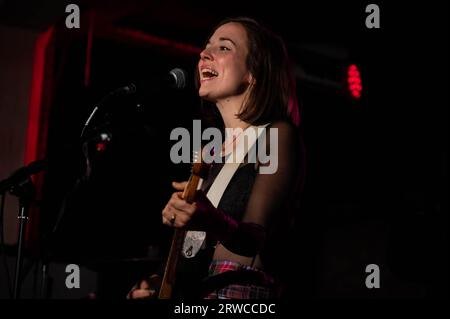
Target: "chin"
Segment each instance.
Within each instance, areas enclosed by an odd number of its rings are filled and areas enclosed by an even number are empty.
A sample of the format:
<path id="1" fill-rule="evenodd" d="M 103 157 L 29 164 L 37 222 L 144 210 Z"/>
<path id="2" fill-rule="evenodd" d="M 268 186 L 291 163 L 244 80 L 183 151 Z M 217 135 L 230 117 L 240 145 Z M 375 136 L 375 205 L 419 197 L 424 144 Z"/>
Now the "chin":
<path id="1" fill-rule="evenodd" d="M 202 92 L 200 89 L 199 92 L 199 96 L 200 98 L 209 102 L 213 102 L 215 101 L 208 92 Z"/>

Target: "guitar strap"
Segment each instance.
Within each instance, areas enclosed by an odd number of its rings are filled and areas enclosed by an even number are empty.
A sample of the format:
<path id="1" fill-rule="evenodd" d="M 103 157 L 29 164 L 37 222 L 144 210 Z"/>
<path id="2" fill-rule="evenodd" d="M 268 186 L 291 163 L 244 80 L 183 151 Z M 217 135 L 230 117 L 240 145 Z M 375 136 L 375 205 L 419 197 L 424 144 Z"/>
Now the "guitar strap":
<path id="1" fill-rule="evenodd" d="M 265 130 L 266 126 L 271 123 L 259 126 L 251 126 L 245 129 L 236 139 L 236 147 L 234 153 L 233 151 L 226 156 L 224 165 L 212 184 L 207 194 L 206 195 L 214 207 L 217 207 L 227 187 L 233 176 L 245 158 L 247 154 L 255 145 L 260 136 Z M 183 245 L 182 254 L 185 258 L 193 258 L 205 244 L 206 232 L 202 231 L 187 231 Z M 201 182 L 199 184 L 198 190 L 201 186 Z M 248 131 L 250 130 L 254 130 L 254 132 Z"/>

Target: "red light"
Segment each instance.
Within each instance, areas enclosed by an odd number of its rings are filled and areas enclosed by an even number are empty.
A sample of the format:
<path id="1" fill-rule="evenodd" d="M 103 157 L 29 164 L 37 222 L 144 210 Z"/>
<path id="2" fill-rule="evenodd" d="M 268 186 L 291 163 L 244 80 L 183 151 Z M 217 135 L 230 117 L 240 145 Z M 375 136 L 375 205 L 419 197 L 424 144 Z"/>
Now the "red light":
<path id="1" fill-rule="evenodd" d="M 104 152 L 106 149 L 106 144 L 103 142 L 98 142 L 96 145 L 96 151 L 99 152 Z"/>
<path id="2" fill-rule="evenodd" d="M 362 83 L 359 69 L 358 68 L 355 64 L 353 64 L 348 67 L 347 76 L 348 88 L 351 94 L 355 99 L 359 99 L 361 97 L 362 91 Z"/>

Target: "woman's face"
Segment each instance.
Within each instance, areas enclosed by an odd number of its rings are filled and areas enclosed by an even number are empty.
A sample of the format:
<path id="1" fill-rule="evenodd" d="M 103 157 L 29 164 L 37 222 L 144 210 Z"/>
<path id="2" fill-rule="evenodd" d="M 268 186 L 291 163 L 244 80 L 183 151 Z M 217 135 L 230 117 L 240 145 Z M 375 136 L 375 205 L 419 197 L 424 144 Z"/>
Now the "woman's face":
<path id="1" fill-rule="evenodd" d="M 246 65 L 246 60 L 248 52 L 248 42 L 246 30 L 241 24 L 232 22 L 220 26 L 214 33 L 209 40 L 205 48 L 200 54 L 200 60 L 198 64 L 198 68 L 200 80 L 199 96 L 212 102 L 216 103 L 223 99 L 243 95 L 252 79 Z"/>

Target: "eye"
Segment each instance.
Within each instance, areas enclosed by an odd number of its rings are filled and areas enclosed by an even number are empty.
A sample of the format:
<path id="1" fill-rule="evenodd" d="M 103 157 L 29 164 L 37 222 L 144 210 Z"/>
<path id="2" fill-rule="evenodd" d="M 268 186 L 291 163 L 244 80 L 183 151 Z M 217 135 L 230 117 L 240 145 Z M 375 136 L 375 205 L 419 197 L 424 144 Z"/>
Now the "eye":
<path id="1" fill-rule="evenodd" d="M 230 51 L 230 48 L 229 48 L 225 46 L 220 46 L 220 51 Z"/>

